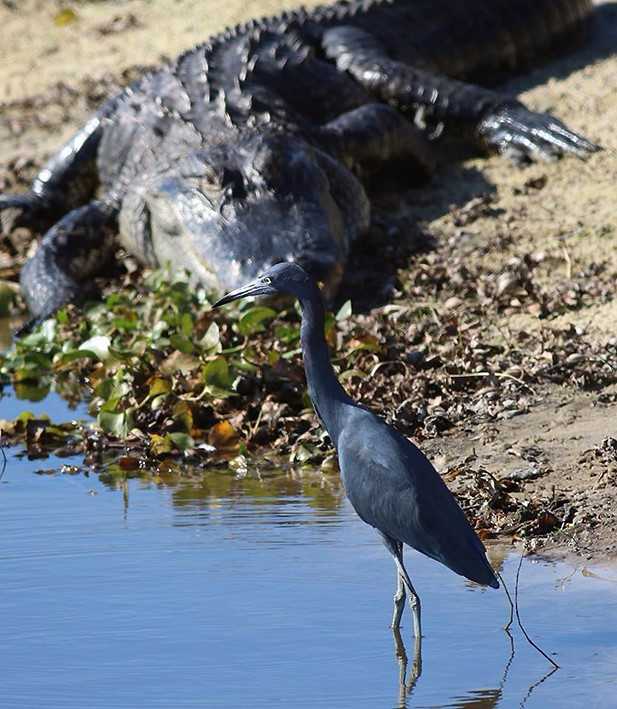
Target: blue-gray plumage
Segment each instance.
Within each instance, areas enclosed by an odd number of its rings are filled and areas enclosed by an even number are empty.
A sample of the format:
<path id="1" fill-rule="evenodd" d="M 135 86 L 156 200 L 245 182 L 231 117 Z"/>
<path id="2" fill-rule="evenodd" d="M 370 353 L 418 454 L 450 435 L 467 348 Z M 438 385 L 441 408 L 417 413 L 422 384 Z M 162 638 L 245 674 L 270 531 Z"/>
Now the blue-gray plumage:
<path id="1" fill-rule="evenodd" d="M 320 293 L 314 281 L 299 265 L 283 262 L 271 268 L 254 281 L 226 295 L 216 303 L 216 307 L 243 297 L 284 293 L 297 297 L 302 307 L 301 343 L 309 393 L 317 414 L 337 450 L 345 491 L 353 507 L 362 520 L 378 530 L 396 563 L 398 581 L 392 627 L 398 628 L 404 607 L 406 590 L 413 610 L 416 638 L 421 636 L 420 603 L 403 563 L 404 543 L 473 581 L 498 588 L 499 583 L 486 557 L 484 546 L 473 530 L 455 499 L 429 461 L 417 447 L 380 418 L 350 398 L 339 383 L 333 370 L 324 336 L 324 308 Z"/>

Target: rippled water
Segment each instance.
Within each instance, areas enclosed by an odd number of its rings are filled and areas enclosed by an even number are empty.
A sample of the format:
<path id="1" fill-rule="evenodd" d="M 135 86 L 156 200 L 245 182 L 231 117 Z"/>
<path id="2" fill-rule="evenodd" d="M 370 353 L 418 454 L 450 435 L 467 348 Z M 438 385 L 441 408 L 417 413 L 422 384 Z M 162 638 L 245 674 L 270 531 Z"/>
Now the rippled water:
<path id="1" fill-rule="evenodd" d="M 166 485 L 139 480 L 101 482 L 99 478 L 48 472 L 68 460 L 20 460 L 12 450 L 0 490 L 0 655 L 2 675 L 0 706 L 7 709 L 62 707 L 366 707 L 517 707 L 604 707 L 617 705 L 617 571 L 564 564 L 532 563 L 526 560 L 522 570 L 520 607 L 531 632 L 563 667 L 536 687 L 548 669 L 547 663 L 517 637 L 516 652 L 508 670 L 511 646 L 501 628 L 508 611 L 502 592 L 478 589 L 430 560 L 410 553 L 408 566 L 424 604 L 422 674 L 408 696 L 402 691 L 389 623 L 395 578 L 393 564 L 373 532 L 357 519 L 334 482 L 315 474 L 239 480 L 221 470 L 190 481 Z M 511 580 L 518 560 L 495 548 L 492 559 Z M 410 618 L 405 615 L 403 633 L 411 663 L 413 648 Z M 1 418 L 8 418 L 3 399 Z"/>

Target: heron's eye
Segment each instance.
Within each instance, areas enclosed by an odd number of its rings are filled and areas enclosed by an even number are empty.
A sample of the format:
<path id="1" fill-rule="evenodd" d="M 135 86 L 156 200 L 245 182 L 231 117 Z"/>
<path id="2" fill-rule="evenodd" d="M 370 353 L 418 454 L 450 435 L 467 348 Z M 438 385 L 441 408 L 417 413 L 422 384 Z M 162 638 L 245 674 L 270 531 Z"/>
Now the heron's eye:
<path id="1" fill-rule="evenodd" d="M 262 280 L 262 283 L 267 285 L 271 284 L 271 278 L 269 277 L 264 277 L 260 280 Z"/>

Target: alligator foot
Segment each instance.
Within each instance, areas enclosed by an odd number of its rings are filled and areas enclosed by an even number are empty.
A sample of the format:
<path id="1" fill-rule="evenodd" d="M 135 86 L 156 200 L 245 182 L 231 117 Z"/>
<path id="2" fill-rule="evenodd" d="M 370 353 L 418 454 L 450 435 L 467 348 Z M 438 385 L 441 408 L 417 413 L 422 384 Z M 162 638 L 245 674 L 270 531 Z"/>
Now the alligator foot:
<path id="1" fill-rule="evenodd" d="M 539 160 L 550 161 L 569 153 L 584 158 L 602 148 L 566 127 L 561 121 L 549 114 L 533 112 L 518 104 L 502 107 L 488 114 L 480 123 L 477 130 L 479 138 L 489 151 L 501 153 L 516 163 L 521 163 Z"/>
<path id="2" fill-rule="evenodd" d="M 34 193 L 29 192 L 21 195 L 0 195 L 0 235 L 5 236 L 9 234 L 12 230 L 18 227 L 26 227 L 31 228 L 39 224 L 49 209 L 47 203 Z"/>
<path id="3" fill-rule="evenodd" d="M 93 202 L 70 212 L 47 232 L 34 256 L 24 265 L 21 275 L 21 287 L 28 306 L 36 321 L 50 317 L 61 307 L 67 303 L 81 299 L 92 291 L 87 282 L 101 267 L 113 251 L 113 230 L 109 228 L 115 222 L 115 212 L 102 202 Z"/>

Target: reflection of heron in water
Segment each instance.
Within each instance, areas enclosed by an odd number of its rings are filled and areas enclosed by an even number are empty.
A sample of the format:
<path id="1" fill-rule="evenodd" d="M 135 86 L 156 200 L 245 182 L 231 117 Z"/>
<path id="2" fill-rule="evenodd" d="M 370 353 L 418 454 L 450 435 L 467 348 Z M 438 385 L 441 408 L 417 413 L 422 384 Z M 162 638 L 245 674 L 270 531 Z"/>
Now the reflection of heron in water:
<path id="1" fill-rule="evenodd" d="M 405 647 L 399 629 L 394 629 L 395 650 L 399 666 L 399 703 L 397 709 L 406 709 L 408 705 L 408 700 L 416 686 L 422 673 L 422 653 L 421 638 L 415 637 L 413 659 L 410 667 Z M 497 706 L 502 697 L 507 677 L 515 655 L 515 650 L 513 637 L 507 629 L 507 635 L 510 641 L 510 652 L 505 665 L 501 680 L 498 687 L 494 689 L 471 690 L 469 698 L 459 697 L 454 700 L 454 705 L 463 709 L 490 709 Z"/>
<path id="2" fill-rule="evenodd" d="M 422 672 L 422 650 L 420 637 L 414 638 L 414 652 L 412 662 L 410 667 L 404 644 L 399 629 L 394 629 L 395 649 L 399 667 L 399 699 L 397 709 L 405 709 L 409 706 L 408 701 L 417 685 Z M 450 704 L 459 709 L 492 709 L 498 706 L 503 698 L 509 672 L 515 656 L 515 648 L 514 639 L 507 627 L 505 631 L 509 640 L 509 653 L 505 663 L 501 679 L 498 686 L 492 689 L 477 689 L 466 692 L 466 696 L 455 697 Z M 544 682 L 557 671 L 558 667 L 552 667 L 548 672 L 529 686 L 524 697 L 519 705 L 519 709 L 523 708 L 536 688 Z"/>

